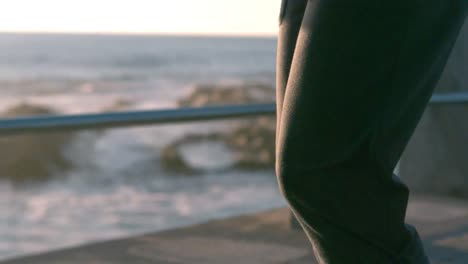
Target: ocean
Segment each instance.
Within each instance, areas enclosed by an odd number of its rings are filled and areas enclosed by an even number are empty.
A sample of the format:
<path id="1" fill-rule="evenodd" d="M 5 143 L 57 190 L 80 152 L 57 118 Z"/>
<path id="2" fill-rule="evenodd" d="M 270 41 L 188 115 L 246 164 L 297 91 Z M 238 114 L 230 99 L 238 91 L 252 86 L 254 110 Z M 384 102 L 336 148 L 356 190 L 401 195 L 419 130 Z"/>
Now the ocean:
<path id="1" fill-rule="evenodd" d="M 280 207 L 286 205 L 278 190 L 273 168 L 247 170 L 232 166 L 233 153 L 223 145 L 215 142 L 188 144 L 181 151 L 190 164 L 198 168 L 198 174 L 170 173 L 161 166 L 161 152 L 168 144 L 193 133 L 206 133 L 229 130 L 237 120 L 219 121 L 78 132 L 60 146 L 60 155 L 43 146 L 40 137 L 19 141 L 27 147 L 2 147 L 0 160 L 16 159 L 12 166 L 0 172 L 0 259 L 41 252 L 93 242 L 184 226 L 205 221 Z M 39 106 L 60 114 L 97 113 L 109 111 L 175 108 L 180 101 L 200 86 L 219 87 L 242 87 L 247 83 L 259 83 L 274 88 L 277 39 L 271 38 L 88 35 L 22 34 L 0 34 L 0 113 L 19 106 Z M 58 158 L 67 162 L 67 170 L 51 169 L 50 174 L 30 181 L 19 181 L 12 175 L 29 166 L 27 157 L 35 153 L 40 159 L 39 167 Z M 40 170 L 22 170 L 34 176 Z M 9 138 L 3 144 L 13 144 Z"/>

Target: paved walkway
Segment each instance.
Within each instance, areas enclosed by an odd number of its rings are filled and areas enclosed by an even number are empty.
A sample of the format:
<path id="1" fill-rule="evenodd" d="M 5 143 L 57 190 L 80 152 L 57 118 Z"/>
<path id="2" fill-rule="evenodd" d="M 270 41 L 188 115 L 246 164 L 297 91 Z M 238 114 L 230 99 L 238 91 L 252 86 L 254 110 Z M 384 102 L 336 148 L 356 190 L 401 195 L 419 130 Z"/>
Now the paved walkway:
<path id="1" fill-rule="evenodd" d="M 72 249 L 65 250 L 3 262 L 1 264 L 125 264 L 129 263 L 136 264 L 162 263 L 173 264 L 239 264 L 268 264 L 272 263 L 281 264 L 306 264 L 316 263 L 304 234 L 300 231 L 292 230 L 289 226 L 289 216 L 287 208 L 262 213 L 209 222 L 200 225 L 137 237 L 94 244 Z M 468 264 L 468 202 L 438 198 L 426 197 L 416 197 L 410 203 L 408 215 L 408 222 L 416 225 L 424 239 L 429 254 L 434 264 Z"/>

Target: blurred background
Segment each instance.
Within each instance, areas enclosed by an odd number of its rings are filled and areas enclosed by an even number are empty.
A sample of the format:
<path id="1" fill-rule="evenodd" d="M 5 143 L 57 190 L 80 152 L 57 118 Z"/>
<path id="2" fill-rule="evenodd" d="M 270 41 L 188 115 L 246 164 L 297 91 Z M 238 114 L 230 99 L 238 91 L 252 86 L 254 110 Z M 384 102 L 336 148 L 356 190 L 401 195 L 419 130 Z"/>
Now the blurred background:
<path id="1" fill-rule="evenodd" d="M 5 118 L 25 116 L 93 113 L 268 102 L 274 102 L 276 37 L 280 0 L 184 0 L 174 1 L 152 0 L 41 0 L 16 0 L 3 3 L 0 12 L 0 117 Z M 0 259 L 95 241 L 172 228 L 224 217 L 284 206 L 284 202 L 279 193 L 274 172 L 274 116 L 254 118 L 144 127 L 2 137 L 0 143 Z"/>

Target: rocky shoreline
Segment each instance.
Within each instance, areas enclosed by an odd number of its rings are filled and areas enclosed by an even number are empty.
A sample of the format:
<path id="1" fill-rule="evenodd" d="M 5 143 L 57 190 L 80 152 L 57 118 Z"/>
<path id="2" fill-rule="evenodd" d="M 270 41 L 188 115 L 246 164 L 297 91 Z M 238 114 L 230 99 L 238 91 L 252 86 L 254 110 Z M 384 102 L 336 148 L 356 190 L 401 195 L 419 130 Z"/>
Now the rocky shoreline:
<path id="1" fill-rule="evenodd" d="M 51 177 L 55 171 L 63 171 L 72 168 L 72 162 L 63 155 L 63 148 L 73 140 L 74 133 L 70 132 L 62 133 L 48 133 L 30 134 L 10 136 L 0 138 L 0 178 L 9 179 L 16 182 L 35 181 L 40 181 Z M 55 115 L 60 114 L 49 107 L 22 103 L 5 110 L 0 116 L 2 118 L 12 118 L 28 116 Z"/>
<path id="2" fill-rule="evenodd" d="M 215 129 L 205 134 L 194 132 L 186 133 L 168 144 L 160 150 L 158 161 L 166 174 L 197 175 L 213 169 L 222 170 L 236 169 L 245 170 L 254 170 L 273 169 L 275 156 L 275 118 L 271 116 L 261 116 L 230 121 L 226 128 L 221 131 Z M 10 180 L 15 183 L 30 182 L 40 182 L 61 174 L 73 168 L 73 160 L 63 152 L 75 139 L 77 132 L 58 132 L 17 135 L 0 138 L 1 157 L 0 164 L 0 178 Z M 248 82 L 236 85 L 218 85 L 214 84 L 197 86 L 185 96 L 177 101 L 178 107 L 200 107 L 218 105 L 260 103 L 272 102 L 275 97 L 275 91 L 272 85 L 256 82 Z M 25 103 L 20 103 L 6 110 L 0 114 L 0 118 L 13 118 L 26 116 L 57 115 L 61 113 L 47 106 Z M 218 147 L 207 159 L 212 159 L 210 166 L 195 164 L 187 157 L 186 149 L 192 149 L 191 157 L 195 154 L 206 155 L 206 149 Z M 131 106 L 132 102 L 124 100 L 120 100 L 106 110 L 118 111 Z M 203 146 L 204 152 L 198 151 L 197 146 Z"/>
<path id="3" fill-rule="evenodd" d="M 250 118 L 233 121 L 231 128 L 227 131 L 216 132 L 208 134 L 199 134 L 195 133 L 187 134 L 165 146 L 161 152 L 161 162 L 163 167 L 169 172 L 176 172 L 188 174 L 196 174 L 200 172 L 200 168 L 195 168 L 189 163 L 181 150 L 185 145 L 192 144 L 204 144 L 208 142 L 215 142 L 223 144 L 232 154 L 233 160 L 226 169 L 256 170 L 257 169 L 270 169 L 274 168 L 275 156 L 275 117 L 263 117 Z M 273 102 L 275 95 L 275 90 L 271 85 L 253 82 L 236 85 L 201 85 L 192 90 L 187 96 L 178 100 L 179 107 L 200 107 L 218 105 L 261 103 Z"/>

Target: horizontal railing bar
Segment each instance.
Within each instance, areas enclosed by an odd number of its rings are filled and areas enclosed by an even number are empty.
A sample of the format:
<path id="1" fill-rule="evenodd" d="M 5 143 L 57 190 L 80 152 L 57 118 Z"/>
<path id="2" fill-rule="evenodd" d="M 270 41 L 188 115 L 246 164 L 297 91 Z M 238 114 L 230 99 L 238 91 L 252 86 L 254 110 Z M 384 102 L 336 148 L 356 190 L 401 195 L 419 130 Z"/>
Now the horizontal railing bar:
<path id="1" fill-rule="evenodd" d="M 175 123 L 197 121 L 203 121 L 254 116 L 269 114 L 274 114 L 276 107 L 273 102 L 268 104 L 261 104 L 221 106 L 198 108 L 187 108 L 168 110 L 140 111 L 77 115 L 43 116 L 0 120 L 0 136 L 42 132 L 54 132 L 72 130 L 99 129 L 149 125 Z"/>
<path id="2" fill-rule="evenodd" d="M 150 125 L 213 120 L 275 114 L 276 110 L 275 102 L 266 104 L 255 104 L 243 105 L 221 106 L 198 108 L 187 108 L 168 110 L 138 111 L 95 114 L 71 115 L 49 116 L 26 117 L 11 119 L 0 119 L 0 136 L 24 134 L 26 133 L 53 132 L 72 130 L 102 129 Z M 453 93 L 451 94 L 436 94 L 431 99 L 431 104 L 447 104 L 468 103 L 468 93 Z"/>
<path id="3" fill-rule="evenodd" d="M 459 92 L 457 93 L 435 94 L 431 99 L 431 103 L 434 104 L 461 104 L 468 103 L 468 93 L 466 92 Z"/>

